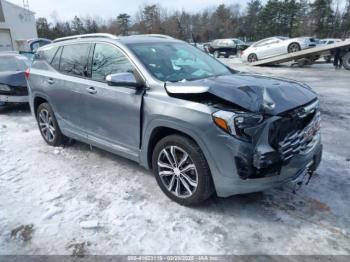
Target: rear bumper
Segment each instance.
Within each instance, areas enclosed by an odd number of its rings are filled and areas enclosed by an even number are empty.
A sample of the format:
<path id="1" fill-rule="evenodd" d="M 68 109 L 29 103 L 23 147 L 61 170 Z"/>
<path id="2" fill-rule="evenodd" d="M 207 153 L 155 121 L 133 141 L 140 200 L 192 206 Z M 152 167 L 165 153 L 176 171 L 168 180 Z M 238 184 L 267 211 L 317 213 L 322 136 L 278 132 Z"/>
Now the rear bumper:
<path id="1" fill-rule="evenodd" d="M 25 103 L 29 102 L 29 97 L 27 96 L 18 96 L 4 95 L 0 95 L 0 102 L 11 103 Z"/>

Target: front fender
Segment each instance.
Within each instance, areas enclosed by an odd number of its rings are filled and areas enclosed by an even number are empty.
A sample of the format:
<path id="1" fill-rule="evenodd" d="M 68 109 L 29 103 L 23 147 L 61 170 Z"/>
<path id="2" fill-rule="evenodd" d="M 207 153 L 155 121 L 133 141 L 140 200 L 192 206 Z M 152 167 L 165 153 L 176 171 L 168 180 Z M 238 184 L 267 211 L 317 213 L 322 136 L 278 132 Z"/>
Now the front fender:
<path id="1" fill-rule="evenodd" d="M 212 157 L 211 153 L 207 147 L 200 134 L 200 130 L 191 126 L 187 122 L 177 119 L 155 119 L 150 121 L 144 131 L 142 140 L 143 142 L 141 148 L 140 157 L 140 161 L 141 165 L 149 169 L 150 168 L 148 158 L 148 152 L 151 136 L 154 130 L 159 127 L 170 128 L 178 131 L 187 135 L 193 139 L 198 145 L 206 158 L 212 173 L 213 172 L 217 172 L 217 168 L 216 164 L 212 161 L 208 161 L 213 158 Z"/>

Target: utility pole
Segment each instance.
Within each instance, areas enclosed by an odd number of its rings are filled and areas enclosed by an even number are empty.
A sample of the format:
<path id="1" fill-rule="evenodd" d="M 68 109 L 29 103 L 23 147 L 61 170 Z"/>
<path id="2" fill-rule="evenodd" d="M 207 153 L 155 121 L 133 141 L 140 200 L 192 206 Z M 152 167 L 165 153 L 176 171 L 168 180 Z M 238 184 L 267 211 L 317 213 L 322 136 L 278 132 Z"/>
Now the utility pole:
<path id="1" fill-rule="evenodd" d="M 30 13 L 29 4 L 29 0 L 23 0 L 24 16 L 26 21 L 29 21 L 30 19 Z"/>

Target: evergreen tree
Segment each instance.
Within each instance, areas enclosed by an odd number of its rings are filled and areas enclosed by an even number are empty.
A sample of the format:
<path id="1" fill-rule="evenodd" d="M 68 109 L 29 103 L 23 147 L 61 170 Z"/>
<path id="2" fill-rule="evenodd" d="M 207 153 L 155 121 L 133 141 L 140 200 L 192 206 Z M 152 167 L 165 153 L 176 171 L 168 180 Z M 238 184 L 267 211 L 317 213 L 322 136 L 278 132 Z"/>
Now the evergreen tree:
<path id="1" fill-rule="evenodd" d="M 143 24 L 146 31 L 145 33 L 161 33 L 161 24 L 159 8 L 157 5 L 146 5 L 142 12 L 142 18 L 141 23 Z"/>
<path id="2" fill-rule="evenodd" d="M 346 6 L 345 11 L 342 17 L 341 22 L 341 37 L 345 38 L 349 38 L 350 36 L 350 0 L 348 0 Z"/>
<path id="3" fill-rule="evenodd" d="M 284 18 L 283 13 L 284 15 L 283 5 L 281 1 L 277 0 L 269 0 L 263 8 L 259 16 L 259 21 L 258 25 L 259 25 L 258 29 L 259 33 L 259 38 L 266 37 L 268 37 L 278 35 L 283 35 L 287 32 L 286 26 L 287 28 L 286 22 L 282 19 Z"/>
<path id="4" fill-rule="evenodd" d="M 72 22 L 71 23 L 71 28 L 73 33 L 76 34 L 82 34 L 86 33 L 86 28 L 85 30 L 84 25 L 83 23 L 79 17 L 75 16 Z"/>
<path id="5" fill-rule="evenodd" d="M 212 15 L 212 19 L 211 17 L 213 28 L 213 32 L 215 36 L 215 38 L 219 38 L 232 37 L 230 34 L 231 24 L 231 11 L 226 5 L 222 4 L 217 7 L 217 8 L 213 14 Z"/>
<path id="6" fill-rule="evenodd" d="M 252 0 L 248 3 L 247 8 L 247 10 L 246 15 L 244 21 L 245 34 L 248 40 L 252 41 L 258 39 L 259 34 L 258 30 L 259 26 L 259 16 L 261 11 L 263 7 L 261 1 L 262 0 Z"/>
<path id="7" fill-rule="evenodd" d="M 314 2 L 310 4 L 310 15 L 312 23 L 311 24 L 312 31 L 314 35 L 320 38 L 325 38 L 331 35 L 334 19 L 334 12 L 332 8 L 332 0 L 315 0 Z"/>
<path id="8" fill-rule="evenodd" d="M 119 27 L 119 29 L 122 35 L 124 35 L 124 36 L 129 34 L 129 30 L 131 21 L 130 20 L 130 16 L 128 14 L 124 13 L 123 14 L 119 14 L 117 18 L 117 22 Z"/>
<path id="9" fill-rule="evenodd" d="M 39 37 L 51 39 L 53 38 L 52 32 L 50 26 L 46 18 L 42 18 L 42 17 L 37 19 L 36 23 L 38 35 Z"/>

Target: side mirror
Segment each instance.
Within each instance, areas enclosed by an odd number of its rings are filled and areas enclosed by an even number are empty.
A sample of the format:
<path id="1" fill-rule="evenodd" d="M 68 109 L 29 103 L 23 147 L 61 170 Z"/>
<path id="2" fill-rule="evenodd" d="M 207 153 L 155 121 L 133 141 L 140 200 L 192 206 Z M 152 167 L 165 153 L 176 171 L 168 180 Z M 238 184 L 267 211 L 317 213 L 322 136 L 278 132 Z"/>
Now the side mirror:
<path id="1" fill-rule="evenodd" d="M 144 86 L 144 84 L 137 80 L 134 74 L 132 73 L 127 72 L 125 73 L 121 73 L 111 74 L 106 77 L 106 82 L 107 80 L 108 85 L 113 86 L 127 87 L 136 88 L 140 88 Z"/>

